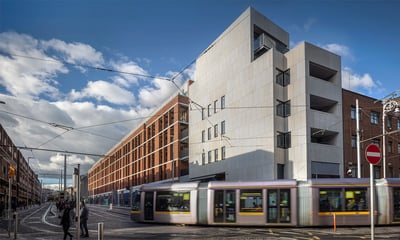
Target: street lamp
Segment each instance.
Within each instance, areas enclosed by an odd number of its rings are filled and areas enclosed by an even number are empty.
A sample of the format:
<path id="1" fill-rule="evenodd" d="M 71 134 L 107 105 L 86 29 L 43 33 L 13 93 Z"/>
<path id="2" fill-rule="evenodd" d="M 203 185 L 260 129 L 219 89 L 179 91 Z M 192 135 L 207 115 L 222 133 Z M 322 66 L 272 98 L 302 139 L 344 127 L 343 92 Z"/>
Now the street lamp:
<path id="1" fill-rule="evenodd" d="M 389 99 L 386 99 L 386 98 L 382 101 L 383 105 L 382 124 L 383 124 L 382 141 L 382 148 L 383 154 L 382 158 L 383 162 L 383 178 L 386 178 L 386 145 L 385 141 L 386 135 L 386 126 L 385 118 L 387 114 L 388 113 L 393 111 L 396 117 L 400 115 L 400 105 L 395 99 L 399 90 L 391 94 Z"/>

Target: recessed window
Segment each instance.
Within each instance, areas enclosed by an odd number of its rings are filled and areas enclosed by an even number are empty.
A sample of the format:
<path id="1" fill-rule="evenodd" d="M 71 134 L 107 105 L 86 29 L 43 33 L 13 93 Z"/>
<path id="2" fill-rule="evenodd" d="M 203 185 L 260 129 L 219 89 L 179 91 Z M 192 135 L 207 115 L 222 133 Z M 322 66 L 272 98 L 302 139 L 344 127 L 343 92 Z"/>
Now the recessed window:
<path id="1" fill-rule="evenodd" d="M 352 135 L 351 140 L 351 146 L 352 148 L 356 148 L 356 136 L 354 135 Z"/>
<path id="2" fill-rule="evenodd" d="M 219 157 L 218 156 L 218 149 L 215 149 L 214 152 L 214 160 L 217 161 Z"/>
<path id="3" fill-rule="evenodd" d="M 351 106 L 351 119 L 355 120 L 356 118 L 356 107 L 355 106 Z"/>
<path id="4" fill-rule="evenodd" d="M 221 110 L 224 109 L 225 109 L 225 96 L 222 96 L 221 99 Z"/>
<path id="5" fill-rule="evenodd" d="M 205 142 L 205 130 L 203 130 L 202 133 L 202 142 Z"/>
<path id="6" fill-rule="evenodd" d="M 211 127 L 209 127 L 208 130 L 208 140 L 211 140 L 211 135 L 212 137 L 211 131 Z"/>
<path id="7" fill-rule="evenodd" d="M 290 84 L 290 71 L 289 69 L 284 71 L 279 69 L 277 69 L 278 73 L 276 76 L 276 83 L 284 87 Z"/>
<path id="8" fill-rule="evenodd" d="M 206 161 L 205 163 L 205 153 L 202 153 L 202 165 L 205 165 Z"/>
<path id="9" fill-rule="evenodd" d="M 225 121 L 222 121 L 221 124 L 221 135 L 224 135 L 226 132 L 225 125 Z"/>
<path id="10" fill-rule="evenodd" d="M 276 107 L 277 115 L 282 117 L 286 117 L 290 116 L 291 109 L 290 108 L 290 101 L 285 101 L 285 102 L 277 100 L 278 102 L 277 106 Z"/>
<path id="11" fill-rule="evenodd" d="M 371 117 L 370 122 L 371 120 L 371 124 L 379 124 L 379 113 L 377 112 L 372 111 L 370 117 Z"/>
<path id="12" fill-rule="evenodd" d="M 223 161 L 226 157 L 226 147 L 224 146 L 222 147 L 221 148 L 221 158 Z"/>
<path id="13" fill-rule="evenodd" d="M 218 137 L 218 124 L 215 124 L 214 127 L 214 137 Z"/>
<path id="14" fill-rule="evenodd" d="M 214 113 L 217 113 L 218 111 L 218 100 L 215 100 L 214 103 Z"/>
<path id="15" fill-rule="evenodd" d="M 290 148 L 291 144 L 291 133 L 289 132 L 278 132 L 277 139 L 277 145 L 279 148 L 283 148 L 285 149 Z"/>
<path id="16" fill-rule="evenodd" d="M 208 107 L 207 111 L 208 113 L 208 117 L 212 116 L 211 115 L 211 104 L 209 104 Z"/>
<path id="17" fill-rule="evenodd" d="M 211 163 L 212 159 L 212 151 L 208 151 L 208 163 Z"/>

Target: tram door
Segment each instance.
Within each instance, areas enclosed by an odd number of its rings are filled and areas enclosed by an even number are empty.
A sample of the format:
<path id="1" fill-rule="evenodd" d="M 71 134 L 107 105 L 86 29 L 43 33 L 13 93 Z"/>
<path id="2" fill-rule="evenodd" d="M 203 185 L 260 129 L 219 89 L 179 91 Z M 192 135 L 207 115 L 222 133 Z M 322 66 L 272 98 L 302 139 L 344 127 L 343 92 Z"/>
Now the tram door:
<path id="1" fill-rule="evenodd" d="M 290 189 L 269 189 L 267 193 L 268 197 L 267 198 L 267 222 L 270 223 L 290 223 Z"/>
<path id="2" fill-rule="evenodd" d="M 234 190 L 215 190 L 214 195 L 214 222 L 236 222 L 236 199 L 235 195 L 236 195 Z"/>
<path id="3" fill-rule="evenodd" d="M 152 192 L 145 192 L 144 209 L 144 220 L 154 220 L 154 209 L 153 205 L 154 201 L 154 193 Z"/>

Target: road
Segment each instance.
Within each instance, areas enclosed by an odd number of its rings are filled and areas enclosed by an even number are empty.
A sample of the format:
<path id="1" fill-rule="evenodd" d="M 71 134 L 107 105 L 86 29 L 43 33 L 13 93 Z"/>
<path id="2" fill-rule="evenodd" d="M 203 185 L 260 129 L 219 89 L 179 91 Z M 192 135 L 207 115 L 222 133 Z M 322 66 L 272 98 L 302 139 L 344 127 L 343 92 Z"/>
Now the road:
<path id="1" fill-rule="evenodd" d="M 115 208 L 111 209 L 101 206 L 89 205 L 90 215 L 88 223 L 90 238 L 84 239 L 98 239 L 98 222 L 104 223 L 104 239 L 158 239 L 169 240 L 204 239 L 227 239 L 231 240 L 248 239 L 279 239 L 292 240 L 305 239 L 309 240 L 318 239 L 370 239 L 370 227 L 338 228 L 335 233 L 332 228 L 299 228 L 241 227 L 216 227 L 196 226 L 147 224 L 135 223 L 130 220 L 128 209 Z M 59 226 L 60 219 L 55 205 L 49 203 L 23 210 L 18 210 L 18 217 L 19 221 L 17 239 L 41 240 L 58 239 L 62 239 L 63 233 L 60 224 Z M 400 239 L 400 226 L 392 227 L 375 227 L 375 239 Z M 8 221 L 5 219 L 0 219 L 0 239 L 10 239 L 14 239 L 14 232 L 11 233 L 11 238 L 8 237 L 7 225 Z M 70 231 L 76 237 L 76 228 L 72 227 Z"/>

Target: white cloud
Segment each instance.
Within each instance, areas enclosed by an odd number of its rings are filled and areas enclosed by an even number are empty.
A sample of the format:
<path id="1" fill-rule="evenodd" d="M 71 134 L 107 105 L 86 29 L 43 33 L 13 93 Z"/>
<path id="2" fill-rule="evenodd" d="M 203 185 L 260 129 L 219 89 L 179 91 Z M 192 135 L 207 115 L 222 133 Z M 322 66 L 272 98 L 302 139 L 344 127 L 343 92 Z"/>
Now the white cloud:
<path id="1" fill-rule="evenodd" d="M 77 42 L 71 43 L 67 43 L 63 41 L 56 39 L 52 39 L 48 41 L 41 41 L 41 45 L 42 45 L 44 49 L 49 50 L 47 49 L 52 49 L 62 54 L 64 58 L 68 63 L 77 64 L 86 64 L 92 66 L 101 66 L 104 62 L 102 54 L 89 45 Z"/>
<path id="2" fill-rule="evenodd" d="M 71 99 L 74 100 L 91 97 L 100 100 L 104 100 L 111 103 L 115 104 L 128 105 L 133 105 L 135 102 L 135 97 L 131 92 L 116 85 L 105 81 L 100 80 L 98 81 L 89 81 L 86 87 L 81 91 L 72 90 L 70 94 Z"/>
<path id="3" fill-rule="evenodd" d="M 335 43 L 329 43 L 331 44 L 327 44 L 320 46 L 323 48 L 327 50 L 343 57 L 353 58 L 352 57 L 349 47 L 346 46 L 341 44 Z"/>
<path id="4" fill-rule="evenodd" d="M 147 77 L 143 77 L 149 75 L 147 71 L 146 71 L 135 62 L 131 61 L 123 62 L 118 62 L 112 61 L 111 64 L 112 68 L 120 72 L 118 76 L 113 77 L 114 82 L 124 87 L 128 87 L 134 84 L 137 84 L 139 79 L 143 79 Z"/>
<path id="5" fill-rule="evenodd" d="M 60 63 L 55 61 L 47 56 L 39 46 L 39 42 L 28 35 L 11 32 L 6 32 L 4 33 L 0 33 L 0 51 L 10 55 L 0 55 L 0 84 L 4 86 L 8 92 L 15 96 L 23 98 L 33 98 L 38 99 L 38 96 L 42 94 L 53 97 L 57 96 L 59 92 L 55 85 L 57 85 L 56 76 L 61 73 L 66 73 L 69 71 Z M 36 59 L 44 59 L 47 63 L 43 65 L 43 61 L 39 61 Z M 20 56 L 28 56 L 31 58 L 18 57 Z"/>
<path id="6" fill-rule="evenodd" d="M 342 87 L 349 90 L 354 91 L 361 92 L 365 92 L 365 91 L 370 94 L 374 91 L 379 91 L 380 85 L 381 84 L 377 81 L 373 80 L 373 79 L 369 73 L 359 74 L 353 72 L 349 67 L 345 67 L 342 71 Z"/>
<path id="7" fill-rule="evenodd" d="M 172 93 L 177 91 L 177 88 L 170 82 L 166 80 L 158 79 L 154 79 L 153 82 L 153 87 L 150 87 L 142 88 L 139 93 L 139 99 L 143 107 L 154 107 L 159 106 L 169 95 L 170 97 Z"/>

